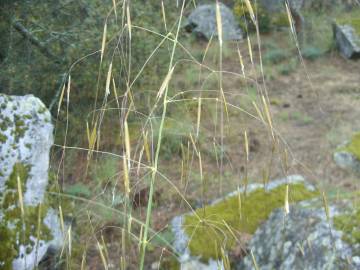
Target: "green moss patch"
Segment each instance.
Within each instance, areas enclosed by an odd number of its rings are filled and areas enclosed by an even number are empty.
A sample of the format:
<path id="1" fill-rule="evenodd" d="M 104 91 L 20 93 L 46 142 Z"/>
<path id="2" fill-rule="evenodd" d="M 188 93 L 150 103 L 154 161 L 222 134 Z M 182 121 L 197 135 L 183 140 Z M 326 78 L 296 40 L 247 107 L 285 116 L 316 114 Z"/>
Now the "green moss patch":
<path id="1" fill-rule="evenodd" d="M 345 24 L 349 25 L 353 28 L 354 28 L 356 34 L 360 36 L 360 19 L 358 18 L 346 17 L 348 18 L 345 18 L 337 19 L 336 22 L 341 25 L 345 25 Z"/>
<path id="2" fill-rule="evenodd" d="M 259 26 L 259 30 L 263 33 L 267 33 L 274 29 L 284 27 L 289 27 L 289 22 L 287 14 L 285 8 L 276 12 L 268 12 L 264 6 L 259 3 L 255 3 L 255 1 L 250 1 L 252 2 L 252 6 L 256 15 Z M 249 11 L 245 3 L 241 0 L 237 0 L 233 8 L 234 14 L 238 19 L 240 27 L 246 32 L 249 31 L 251 32 L 255 30 L 255 26 L 253 25 Z"/>
<path id="3" fill-rule="evenodd" d="M 0 269 L 12 269 L 12 261 L 19 256 L 19 248 L 20 244 L 26 246 L 28 251 L 32 249 L 36 243 L 29 236 L 38 237 L 43 240 L 51 240 L 51 233 L 48 227 L 43 222 L 44 219 L 47 212 L 47 208 L 41 205 L 33 206 L 24 206 L 24 214 L 22 214 L 19 201 L 18 180 L 19 179 L 23 195 L 24 194 L 30 168 L 21 163 L 17 163 L 13 166 L 13 170 L 5 184 L 5 192 L 0 197 L 0 208 L 3 214 L 0 226 L 0 237 L 1 241 L 0 250 Z"/>
<path id="4" fill-rule="evenodd" d="M 184 228 L 190 239 L 189 248 L 193 256 L 200 256 L 203 261 L 207 261 L 211 258 L 218 260 L 221 248 L 229 250 L 236 244 L 236 236 L 240 233 L 253 234 L 261 223 L 265 221 L 274 209 L 284 206 L 284 202 L 286 190 L 286 185 L 282 185 L 269 191 L 262 189 L 258 189 L 246 195 L 244 194 L 229 197 L 219 203 L 196 210 L 196 215 L 189 215 L 185 217 L 184 224 Z M 313 198 L 319 195 L 318 191 L 311 191 L 302 184 L 291 184 L 289 187 L 289 202 L 293 203 Z M 239 196 L 241 201 L 239 204 Z"/>
<path id="5" fill-rule="evenodd" d="M 357 207 L 352 213 L 343 215 L 336 216 L 333 221 L 335 228 L 343 232 L 343 240 L 351 245 L 360 244 L 360 207 Z M 358 251 L 356 255 L 360 255 L 360 251 Z"/>
<path id="6" fill-rule="evenodd" d="M 352 154 L 359 160 L 360 160 L 360 132 L 353 135 L 353 136 L 348 144 L 344 147 L 339 150 L 342 151 L 348 152 Z"/>

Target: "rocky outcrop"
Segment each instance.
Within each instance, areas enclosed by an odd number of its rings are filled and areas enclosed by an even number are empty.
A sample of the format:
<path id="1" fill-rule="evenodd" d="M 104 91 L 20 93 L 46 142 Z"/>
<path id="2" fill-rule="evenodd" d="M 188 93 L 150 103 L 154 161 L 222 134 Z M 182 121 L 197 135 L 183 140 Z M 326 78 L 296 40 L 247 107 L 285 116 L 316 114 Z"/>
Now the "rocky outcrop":
<path id="1" fill-rule="evenodd" d="M 0 269 L 7 269 L 28 270 L 34 268 L 43 257 L 50 247 L 60 247 L 62 240 L 59 221 L 56 212 L 47 205 L 45 194 L 48 182 L 49 150 L 53 143 L 53 128 L 50 113 L 39 99 L 31 95 L 23 96 L 12 96 L 0 95 L 0 226 L 0 237 L 1 241 L 0 252 Z"/>
<path id="2" fill-rule="evenodd" d="M 199 5 L 190 15 L 187 19 L 187 21 L 184 26 L 187 31 L 195 33 L 198 37 L 203 37 L 209 40 L 212 36 L 216 37 L 218 34 L 216 15 L 216 4 L 210 4 L 206 5 Z M 244 37 L 242 31 L 237 24 L 233 14 L 231 10 L 226 6 L 220 2 L 220 13 L 221 15 L 223 40 L 240 40 Z"/>
<path id="3" fill-rule="evenodd" d="M 350 141 L 346 142 L 344 145 L 340 146 L 338 150 L 334 153 L 334 160 L 338 166 L 344 169 L 347 169 L 360 174 L 360 133 L 357 133 L 352 137 Z"/>
<path id="4" fill-rule="evenodd" d="M 257 265 L 259 269 L 266 270 L 277 269 L 281 270 L 294 269 L 311 270 L 334 269 L 360 269 L 360 258 L 355 253 L 360 247 L 355 245 L 351 246 L 342 239 L 343 233 L 334 228 L 332 220 L 328 221 L 323 207 L 317 208 L 311 207 L 311 203 L 297 205 L 291 208 L 289 214 L 285 215 L 283 210 L 279 209 L 275 210 L 270 216 L 268 220 L 257 230 L 250 243 L 248 249 L 252 251 Z M 254 259 L 249 255 L 238 265 L 238 269 L 254 269 Z M 341 214 L 336 208 L 331 207 L 329 212 L 331 217 Z"/>
<path id="5" fill-rule="evenodd" d="M 196 213 L 191 213 L 176 217 L 172 222 L 172 229 L 175 236 L 174 247 L 180 255 L 180 265 L 186 269 L 198 269 L 211 270 L 224 269 L 221 254 L 221 248 L 227 255 L 233 249 L 237 241 L 234 237 L 234 233 L 239 234 L 253 234 L 261 223 L 265 221 L 272 211 L 277 208 L 284 206 L 284 200 L 287 183 L 289 186 L 290 202 L 295 202 L 305 200 L 317 196 L 318 193 L 314 187 L 304 181 L 302 177 L 298 175 L 294 175 L 283 179 L 272 181 L 265 187 L 260 184 L 252 184 L 247 187 L 246 196 L 243 189 L 229 194 L 224 198 L 214 201 L 211 205 L 196 210 Z M 205 222 L 201 222 L 199 218 L 203 219 Z"/>
<path id="6" fill-rule="evenodd" d="M 348 24 L 339 24 L 336 22 L 333 23 L 333 28 L 334 38 L 338 49 L 341 55 L 348 59 L 359 59 L 360 57 L 360 37 L 352 26 Z"/>
<path id="7" fill-rule="evenodd" d="M 283 179 L 272 181 L 265 187 L 259 184 L 252 184 L 247 187 L 247 194 L 242 190 L 234 192 L 204 208 L 197 209 L 195 212 L 176 217 L 172 222 L 172 229 L 175 236 L 174 248 L 180 256 L 180 263 L 182 268 L 191 270 L 200 269 L 206 270 L 225 269 L 225 257 L 227 265 L 231 264 L 231 269 L 257 269 L 266 270 L 277 269 L 281 270 L 294 269 L 314 270 L 327 269 L 335 270 L 348 269 L 360 269 L 360 208 L 354 208 L 350 202 L 340 202 L 336 205 L 327 204 L 325 209 L 322 197 L 319 192 L 299 175 L 294 175 Z M 247 241 L 241 242 L 242 236 L 247 236 Z M 242 250 L 239 254 L 238 247 Z"/>

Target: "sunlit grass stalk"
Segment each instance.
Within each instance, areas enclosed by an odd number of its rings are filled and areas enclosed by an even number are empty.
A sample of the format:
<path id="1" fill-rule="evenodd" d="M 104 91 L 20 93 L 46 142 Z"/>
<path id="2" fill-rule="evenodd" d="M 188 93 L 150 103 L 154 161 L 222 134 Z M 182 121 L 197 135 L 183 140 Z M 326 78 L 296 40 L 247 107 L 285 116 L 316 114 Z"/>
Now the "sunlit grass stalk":
<path id="1" fill-rule="evenodd" d="M 328 222 L 330 219 L 330 215 L 328 203 L 327 198 L 325 192 L 322 193 L 323 205 L 324 207 L 327 220 Z"/>
<path id="2" fill-rule="evenodd" d="M 97 240 L 97 246 L 100 254 L 101 260 L 105 270 L 108 270 L 108 265 L 105 255 L 103 251 L 103 247 Z"/>
<path id="3" fill-rule="evenodd" d="M 286 188 L 285 195 L 284 206 L 284 210 L 286 215 L 288 215 L 290 213 L 289 204 L 289 186 L 287 183 Z"/>
<path id="4" fill-rule="evenodd" d="M 222 73 L 223 67 L 222 69 L 223 61 L 223 39 L 222 22 L 220 4 L 218 0 L 216 2 L 216 16 L 217 28 L 219 44 L 219 80 L 220 98 L 223 102 L 223 106 L 220 107 L 220 137 L 221 153 L 222 153 L 220 157 L 220 175 L 219 179 L 220 185 L 219 189 L 221 195 L 222 191 L 223 169 L 223 159 L 224 153 L 223 155 L 224 147 L 224 106 L 227 112 L 226 101 L 225 96 L 223 90 L 223 82 Z"/>
<path id="5" fill-rule="evenodd" d="M 255 270 L 259 270 L 259 268 L 256 261 L 255 257 L 252 250 L 250 250 L 250 252 L 252 260 Z"/>
<path id="6" fill-rule="evenodd" d="M 148 238 L 148 230 L 150 225 L 150 221 L 152 210 L 152 205 L 154 190 L 156 175 L 157 174 L 158 162 L 159 157 L 162 138 L 162 134 L 166 115 L 167 111 L 167 104 L 168 86 L 167 84 L 165 91 L 163 99 L 163 110 L 160 124 L 159 131 L 157 146 L 155 155 L 154 164 L 152 171 L 148 202 L 146 216 L 146 220 L 144 230 L 144 234 L 142 238 L 141 248 L 140 255 L 140 260 L 139 269 L 142 270 L 144 269 L 144 264 Z M 185 0 L 183 0 L 179 20 L 175 40 L 173 44 L 172 52 L 169 65 L 169 73 L 173 68 L 173 62 L 176 48 L 183 15 L 183 11 L 185 6 Z"/>

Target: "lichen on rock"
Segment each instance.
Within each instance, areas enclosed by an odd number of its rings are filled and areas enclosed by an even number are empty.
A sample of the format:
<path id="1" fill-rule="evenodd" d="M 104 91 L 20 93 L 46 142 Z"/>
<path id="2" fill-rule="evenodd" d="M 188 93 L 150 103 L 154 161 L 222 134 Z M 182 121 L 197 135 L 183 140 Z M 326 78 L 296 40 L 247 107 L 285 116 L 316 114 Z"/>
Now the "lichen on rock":
<path id="1" fill-rule="evenodd" d="M 48 182 L 49 151 L 53 141 L 51 117 L 49 112 L 40 100 L 31 95 L 25 96 L 12 96 L 0 95 L 0 207 L 0 237 L 1 241 L 0 252 L 0 269 L 33 269 L 45 254 L 50 246 L 59 246 L 62 240 L 59 221 L 55 211 L 48 206 L 45 194 Z"/>

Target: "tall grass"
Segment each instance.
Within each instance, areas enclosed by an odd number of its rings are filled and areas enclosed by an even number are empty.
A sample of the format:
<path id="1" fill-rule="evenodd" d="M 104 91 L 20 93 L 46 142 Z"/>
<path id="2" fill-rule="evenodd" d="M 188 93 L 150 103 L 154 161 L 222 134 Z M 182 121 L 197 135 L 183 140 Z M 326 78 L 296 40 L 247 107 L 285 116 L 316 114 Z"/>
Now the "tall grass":
<path id="1" fill-rule="evenodd" d="M 264 184 L 272 175 L 273 167 L 277 166 L 285 177 L 291 170 L 289 160 L 296 162 L 291 150 L 278 130 L 273 120 L 262 57 L 261 38 L 256 15 L 249 0 L 243 1 L 250 12 L 251 23 L 255 25 L 256 33 L 237 43 L 225 42 L 222 38 L 222 20 L 218 1 L 216 1 L 216 19 L 218 32 L 205 44 L 190 44 L 181 28 L 185 14 L 196 5 L 195 1 L 179 1 L 178 7 L 162 0 L 160 13 L 164 29 L 150 29 L 137 24 L 137 19 L 132 16 L 130 0 L 122 2 L 113 0 L 105 20 L 99 51 L 93 52 L 99 56 L 98 84 L 91 91 L 97 91 L 93 108 L 83 120 L 86 124 L 87 147 L 69 145 L 66 136 L 71 131 L 71 123 L 67 122 L 64 143 L 55 147 L 62 150 L 57 175 L 68 175 L 67 170 L 81 170 L 79 179 L 94 190 L 90 197 L 54 192 L 50 194 L 59 198 L 62 229 L 67 244 L 65 269 L 86 269 L 90 263 L 106 269 L 147 269 L 153 260 L 163 260 L 171 254 L 175 258 L 179 256 L 174 248 L 168 235 L 169 218 L 185 211 L 194 211 L 195 207 L 206 204 L 208 200 L 240 187 L 245 187 L 259 175 L 254 171 L 262 171 Z M 133 70 L 133 58 L 132 49 L 136 32 L 143 32 L 158 39 L 158 43 L 139 70 Z M 145 88 L 140 91 L 136 83 L 147 69 L 157 62 L 161 48 L 168 51 L 168 71 L 157 78 L 157 89 Z M 252 160 L 251 143 L 254 139 L 251 130 L 255 127 L 262 131 L 262 144 L 270 153 L 263 163 Z M 67 82 L 63 87 L 58 102 L 58 114 L 65 105 L 68 119 L 69 107 L 77 105 L 71 103 L 71 81 L 77 80 L 71 76 L 71 68 Z M 117 172 L 94 184 L 97 173 L 92 173 L 107 156 L 117 160 L 108 171 Z M 86 165 L 80 168 L 66 164 L 67 155 L 74 152 L 86 156 Z M 110 17 L 118 22 L 118 32 L 113 36 L 109 36 L 107 23 Z M 290 11 L 286 5 L 291 34 L 297 49 L 301 52 L 296 36 Z M 154 229 L 158 213 L 166 215 L 165 227 Z M 138 210 L 133 203 L 133 197 L 143 194 L 144 203 Z M 171 156 L 163 157 L 164 147 L 173 144 L 177 145 Z M 65 215 L 72 215 L 80 225 L 65 225 Z M 226 60 L 232 64 L 224 66 L 224 47 L 228 47 L 233 56 Z M 284 210 L 289 213 L 289 185 L 284 196 Z M 106 239 L 106 230 L 117 229 L 115 236 L 119 239 Z M 178 13 L 177 21 L 168 21 L 169 8 Z M 171 119 L 179 129 L 185 121 L 189 129 L 181 132 L 169 124 Z M 225 267 L 230 267 L 224 245 L 221 253 Z M 185 83 L 187 70 L 193 71 L 191 82 Z M 108 149 L 107 141 L 113 140 L 112 135 L 116 137 L 114 145 Z M 230 81 L 236 81 L 239 86 L 232 90 Z M 239 157 L 234 161 L 242 164 L 232 164 L 230 155 Z M 200 49 L 202 54 L 201 61 L 195 55 Z M 250 94 L 249 88 L 256 88 L 256 95 Z M 208 84 L 213 88 L 206 88 L 211 77 L 216 83 Z M 113 243 L 117 243 L 115 250 L 108 250 Z M 251 251 L 254 267 L 259 268 Z M 327 202 L 324 194 L 324 205 L 327 210 Z M 122 74 L 114 70 L 124 69 Z M 69 202 L 75 202 L 75 206 L 69 206 Z M 93 255 L 98 261 L 91 261 Z M 96 255 L 87 254 L 95 251 Z M 146 192 L 138 193 L 144 188 Z M 239 206 L 243 198 L 239 198 Z M 72 158 L 70 163 L 77 161 Z"/>

